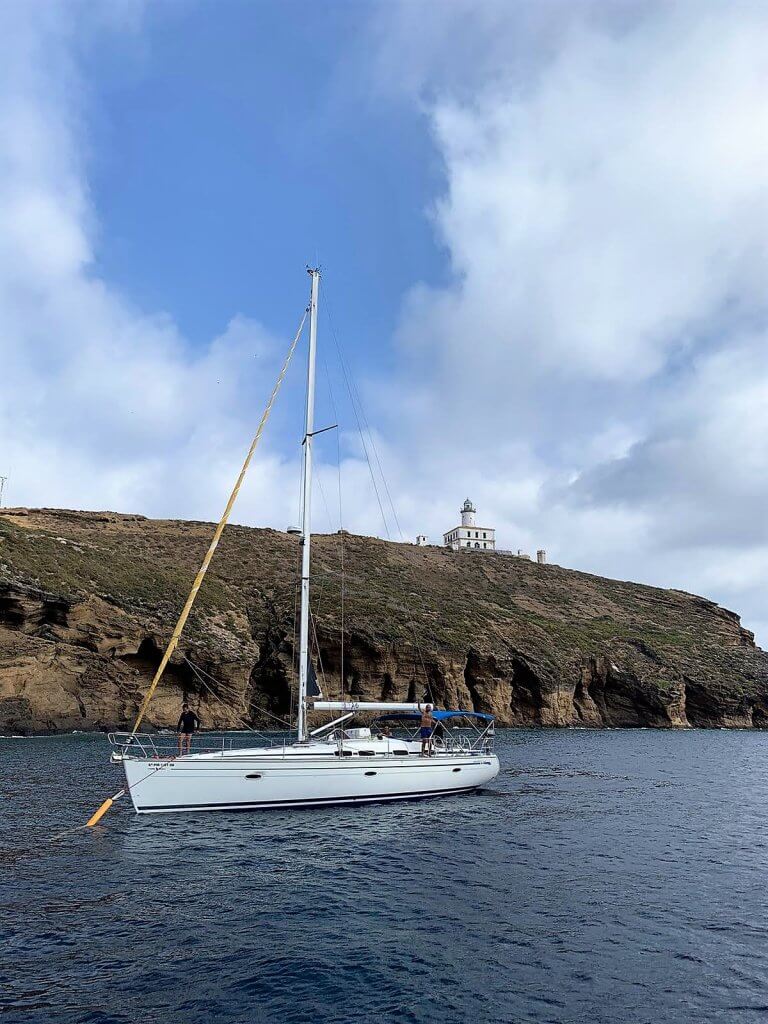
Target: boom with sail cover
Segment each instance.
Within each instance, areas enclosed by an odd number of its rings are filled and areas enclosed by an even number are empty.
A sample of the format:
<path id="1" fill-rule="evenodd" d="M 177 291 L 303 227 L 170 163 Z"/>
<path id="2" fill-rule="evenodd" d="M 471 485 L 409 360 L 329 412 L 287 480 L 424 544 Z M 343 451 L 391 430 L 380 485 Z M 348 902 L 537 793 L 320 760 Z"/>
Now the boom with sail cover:
<path id="1" fill-rule="evenodd" d="M 324 701 L 314 701 L 313 710 L 320 711 L 354 712 L 383 711 L 419 712 L 426 707 L 426 703 L 390 702 Z"/>

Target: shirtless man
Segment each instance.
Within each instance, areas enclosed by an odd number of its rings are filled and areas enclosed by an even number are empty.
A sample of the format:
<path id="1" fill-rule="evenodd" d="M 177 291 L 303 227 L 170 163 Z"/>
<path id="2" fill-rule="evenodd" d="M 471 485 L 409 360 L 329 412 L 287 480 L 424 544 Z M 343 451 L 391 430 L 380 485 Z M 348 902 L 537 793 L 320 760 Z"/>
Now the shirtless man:
<path id="1" fill-rule="evenodd" d="M 433 751 L 432 742 L 432 737 L 434 726 L 434 721 L 432 713 L 432 705 L 427 704 L 422 712 L 420 727 L 421 749 L 421 756 L 432 756 Z"/>
<path id="2" fill-rule="evenodd" d="M 178 737 L 178 755 L 182 756 L 182 748 L 186 747 L 186 754 L 190 753 L 191 747 L 192 734 L 200 727 L 200 721 L 196 713 L 190 709 L 188 704 L 184 702 L 177 727 Z"/>

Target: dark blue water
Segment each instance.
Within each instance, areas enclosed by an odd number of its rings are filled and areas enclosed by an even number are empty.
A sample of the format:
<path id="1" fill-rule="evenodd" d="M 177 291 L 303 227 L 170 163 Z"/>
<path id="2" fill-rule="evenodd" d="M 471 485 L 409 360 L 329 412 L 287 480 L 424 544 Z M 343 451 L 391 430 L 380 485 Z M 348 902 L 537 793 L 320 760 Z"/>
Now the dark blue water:
<path id="1" fill-rule="evenodd" d="M 123 800 L 97 829 L 50 843 L 47 837 L 82 821 L 120 783 L 118 770 L 106 762 L 105 740 L 94 736 L 0 740 L 0 1007 L 4 1022 L 167 1022 L 173 1024 L 220 1022 L 590 1022 L 753 1022 L 768 1015 L 768 733 L 623 731 L 619 732 L 505 731 L 497 743 L 504 770 L 492 787 L 480 794 L 409 804 L 283 812 L 137 817 Z"/>

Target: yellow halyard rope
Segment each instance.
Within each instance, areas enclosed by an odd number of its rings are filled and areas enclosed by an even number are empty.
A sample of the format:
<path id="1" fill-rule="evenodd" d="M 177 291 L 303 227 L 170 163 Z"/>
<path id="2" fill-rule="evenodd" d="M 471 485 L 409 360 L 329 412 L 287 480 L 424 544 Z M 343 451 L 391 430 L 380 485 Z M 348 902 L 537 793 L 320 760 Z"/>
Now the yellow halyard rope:
<path id="1" fill-rule="evenodd" d="M 266 424 L 304 327 L 309 310 L 305 310 L 297 332 L 291 343 L 247 454 L 224 511 L 196 577 L 191 590 L 156 673 L 140 707 L 130 735 L 135 735 L 166 667 L 175 650 L 204 578 L 240 490 L 241 486 Z M 82 828 L 94 827 L 115 802 L 131 787 L 126 787 L 105 800 Z M 153 769 L 145 779 L 159 769 Z"/>
<path id="2" fill-rule="evenodd" d="M 191 590 L 152 682 L 142 702 L 130 735 L 135 735 L 166 667 L 175 650 L 208 568 L 240 490 L 244 478 L 260 439 L 283 381 L 306 320 L 307 311 L 305 311 L 297 332 L 289 348 L 281 370 L 273 389 L 242 467 L 217 528 L 195 579 Z"/>

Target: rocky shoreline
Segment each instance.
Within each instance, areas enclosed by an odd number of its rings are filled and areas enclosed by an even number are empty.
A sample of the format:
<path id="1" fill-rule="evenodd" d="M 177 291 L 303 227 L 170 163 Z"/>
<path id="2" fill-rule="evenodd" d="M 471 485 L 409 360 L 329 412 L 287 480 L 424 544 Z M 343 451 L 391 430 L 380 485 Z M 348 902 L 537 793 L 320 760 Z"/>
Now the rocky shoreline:
<path id="1" fill-rule="evenodd" d="M 502 555 L 424 548 L 350 535 L 329 535 L 315 539 L 314 617 L 325 693 L 340 695 L 343 659 L 344 692 L 360 699 L 413 700 L 429 695 L 442 706 L 492 711 L 500 725 L 570 727 L 717 727 L 762 728 L 768 726 L 768 658 L 734 614 L 699 596 L 598 577 Z M 210 523 L 153 520 L 108 512 L 0 509 L 0 733 L 17 734 L 104 730 L 129 726 L 149 682 L 213 529 Z M 291 713 L 294 686 L 292 660 L 298 543 L 296 537 L 273 530 L 230 527 L 225 535 L 182 643 L 151 706 L 149 725 L 173 726 L 183 694 L 190 697 L 208 728 L 264 727 Z M 341 547 L 345 562 L 343 631 Z"/>

